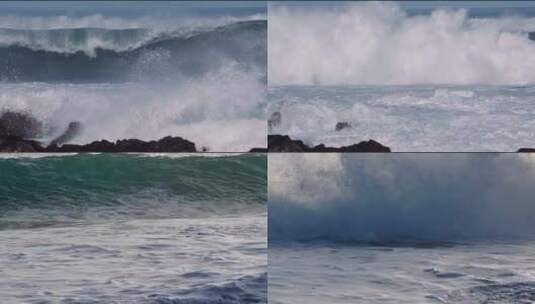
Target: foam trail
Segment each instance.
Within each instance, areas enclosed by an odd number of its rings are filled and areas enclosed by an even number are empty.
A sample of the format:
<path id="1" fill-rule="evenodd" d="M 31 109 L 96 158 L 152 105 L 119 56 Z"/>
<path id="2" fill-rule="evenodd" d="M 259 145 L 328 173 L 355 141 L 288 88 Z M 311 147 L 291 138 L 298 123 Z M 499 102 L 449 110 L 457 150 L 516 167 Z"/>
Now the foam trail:
<path id="1" fill-rule="evenodd" d="M 270 5 L 269 10 L 269 31 L 268 35 L 269 85 L 308 84 L 380 84 L 387 85 L 434 84 L 535 84 L 535 43 L 529 39 L 526 31 L 533 30 L 535 23 L 535 18 L 509 17 L 481 19 L 469 18 L 465 9 L 453 10 L 438 9 L 426 16 L 410 16 L 395 3 L 348 3 L 335 8 L 289 8 L 282 5 Z"/>
<path id="2" fill-rule="evenodd" d="M 535 175 L 535 164 L 533 156 L 508 154 L 415 154 L 379 155 L 330 154 L 282 155 L 269 156 L 269 238 L 275 240 L 299 240 L 318 239 L 336 241 L 374 241 L 383 242 L 421 240 L 443 241 L 473 239 L 519 238 L 532 237 L 535 226 L 535 206 L 533 202 Z"/>

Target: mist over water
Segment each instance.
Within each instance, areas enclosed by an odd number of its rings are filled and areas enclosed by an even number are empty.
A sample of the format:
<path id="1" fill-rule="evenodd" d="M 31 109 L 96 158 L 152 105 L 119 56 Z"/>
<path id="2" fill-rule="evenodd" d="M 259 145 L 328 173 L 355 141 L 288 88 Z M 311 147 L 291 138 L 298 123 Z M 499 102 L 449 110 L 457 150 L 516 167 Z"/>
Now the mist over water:
<path id="1" fill-rule="evenodd" d="M 535 29 L 534 17 L 516 16 L 505 16 L 473 18 L 466 9 L 437 8 L 426 14 L 409 14 L 396 3 L 361 2 L 334 6 L 320 6 L 303 8 L 272 4 L 269 8 L 269 85 L 316 84 L 326 85 L 341 84 L 369 84 L 392 85 L 427 84 L 481 84 L 522 85 L 535 83 L 535 43 L 528 38 L 527 32 Z"/>

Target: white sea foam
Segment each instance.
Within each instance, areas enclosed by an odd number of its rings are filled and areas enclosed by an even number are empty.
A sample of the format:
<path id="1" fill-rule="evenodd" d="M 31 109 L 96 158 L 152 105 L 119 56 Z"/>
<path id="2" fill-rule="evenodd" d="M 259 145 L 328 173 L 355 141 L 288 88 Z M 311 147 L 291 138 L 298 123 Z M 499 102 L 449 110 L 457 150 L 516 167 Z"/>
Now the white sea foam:
<path id="1" fill-rule="evenodd" d="M 50 139 L 62 132 L 70 121 L 79 121 L 82 125 L 82 130 L 79 136 L 74 139 L 72 143 L 86 143 L 101 139 L 114 140 L 128 138 L 136 138 L 144 140 L 154 140 L 170 135 L 183 137 L 196 143 L 198 149 L 205 146 L 211 151 L 246 151 L 253 147 L 266 147 L 266 127 L 263 109 L 265 102 L 265 86 L 256 77 L 242 71 L 232 63 L 219 70 L 210 72 L 200 79 L 196 78 L 175 83 L 153 84 L 128 83 L 124 84 L 46 84 L 42 83 L 0 84 L 0 110 L 27 111 L 43 121 Z"/>
<path id="2" fill-rule="evenodd" d="M 526 32 L 535 29 L 535 18 L 528 18 L 507 16 L 498 18 L 469 18 L 465 9 L 453 10 L 437 9 L 428 15 L 409 15 L 395 3 L 362 2 L 347 4 L 337 7 L 287 7 L 283 4 L 271 5 L 269 9 L 268 55 L 269 59 L 269 83 L 273 85 L 296 84 L 498 84 L 535 84 L 535 42 L 529 40 Z"/>
<path id="3" fill-rule="evenodd" d="M 276 134 L 287 134 L 294 138 L 301 139 L 311 145 L 324 144 L 331 146 L 340 146 L 353 144 L 364 140 L 373 139 L 389 147 L 394 151 L 417 152 L 479 152 L 483 151 L 508 152 L 524 147 L 531 147 L 535 138 L 534 109 L 535 96 L 533 87 L 485 86 L 363 86 L 329 87 L 285 86 L 270 88 L 268 113 L 281 112 L 281 122 L 269 132 Z M 336 122 L 348 122 L 352 127 L 341 131 L 335 130 Z"/>

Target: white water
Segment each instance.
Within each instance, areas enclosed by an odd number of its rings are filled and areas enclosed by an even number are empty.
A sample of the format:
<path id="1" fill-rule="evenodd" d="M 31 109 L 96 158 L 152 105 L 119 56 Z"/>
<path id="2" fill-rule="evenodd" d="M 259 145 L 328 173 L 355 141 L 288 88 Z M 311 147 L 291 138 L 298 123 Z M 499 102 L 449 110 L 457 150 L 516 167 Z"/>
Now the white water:
<path id="1" fill-rule="evenodd" d="M 171 303 L 183 301 L 190 303 L 247 303 L 266 302 L 266 284 L 267 252 L 265 216 L 244 216 L 230 218 L 148 220 L 121 221 L 112 223 L 36 229 L 3 230 L 0 251 L 0 297 L 4 302 L 15 303 Z"/>
<path id="2" fill-rule="evenodd" d="M 162 84 L 142 84 L 138 83 L 116 84 L 60 84 L 28 83 L 18 84 L 6 83 L 0 84 L 0 110 L 9 110 L 29 112 L 44 122 L 50 140 L 56 135 L 64 131 L 70 121 L 78 121 L 82 123 L 82 132 L 71 143 L 88 143 L 95 140 L 105 139 L 113 141 L 118 139 L 133 138 L 145 140 L 155 140 L 167 136 L 179 136 L 194 142 L 197 148 L 206 147 L 211 151 L 246 151 L 253 147 L 266 147 L 266 126 L 263 109 L 265 102 L 265 86 L 256 77 L 242 71 L 230 64 L 219 70 L 211 72 L 201 78 Z"/>
<path id="3" fill-rule="evenodd" d="M 535 30 L 535 18 L 510 16 L 495 18 L 468 18 L 466 10 L 456 10 L 436 9 L 430 15 L 410 16 L 395 3 L 362 2 L 339 5 L 315 5 L 287 7 L 283 4 L 272 4 L 269 8 L 268 54 L 269 60 L 269 85 L 309 84 L 358 84 L 400 85 L 417 84 L 490 84 L 511 85 L 535 83 L 535 42 L 529 40 L 526 32 Z"/>
<path id="4" fill-rule="evenodd" d="M 394 154 L 325 153 L 290 154 L 277 153 L 268 155 L 269 197 L 269 301 L 276 304 L 327 303 L 339 304 L 346 303 L 379 304 L 446 303 L 526 304 L 535 301 L 534 227 L 535 205 L 534 200 L 535 160 L 532 155 L 508 154 L 442 154 L 438 153 Z"/>
<path id="5" fill-rule="evenodd" d="M 403 247 L 353 246 L 329 244 L 302 244 L 294 243 L 279 245 L 270 242 L 269 261 L 269 301 L 276 304 L 289 303 L 295 304 L 306 303 L 314 304 L 327 303 L 339 304 L 352 303 L 367 304 L 398 303 L 403 304 L 424 303 L 428 304 L 441 303 L 472 304 L 477 303 L 498 304 L 527 304 L 535 301 L 535 270 L 533 257 L 534 243 L 479 243 L 462 245 L 421 248 L 407 246 Z"/>
<path id="6" fill-rule="evenodd" d="M 396 152 L 404 151 L 415 152 L 460 152 L 464 151 L 479 152 L 485 151 L 502 152 L 511 152 L 523 147 L 533 147 L 535 138 L 535 87 L 489 86 L 455 86 L 427 85 L 425 86 L 293 86 L 271 87 L 268 96 L 269 102 L 268 113 L 280 112 L 282 116 L 281 123 L 270 131 L 271 134 L 286 134 L 293 138 L 302 140 L 311 145 L 323 143 L 329 146 L 339 146 L 350 145 L 364 140 L 373 139 L 389 147 Z M 335 131 L 336 122 L 349 122 L 352 128 L 339 131 Z"/>

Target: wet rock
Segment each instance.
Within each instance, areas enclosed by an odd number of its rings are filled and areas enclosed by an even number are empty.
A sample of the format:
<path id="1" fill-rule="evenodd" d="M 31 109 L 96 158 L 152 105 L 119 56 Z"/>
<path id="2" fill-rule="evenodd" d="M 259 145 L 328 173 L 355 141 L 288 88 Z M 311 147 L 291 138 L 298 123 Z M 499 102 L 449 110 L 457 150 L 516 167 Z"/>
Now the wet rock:
<path id="1" fill-rule="evenodd" d="M 308 148 L 302 141 L 298 140 L 292 140 L 289 136 L 285 135 L 268 135 L 268 152 L 305 152 Z"/>
<path id="2" fill-rule="evenodd" d="M 350 123 L 346 122 L 337 122 L 336 126 L 335 127 L 335 131 L 340 131 L 344 129 L 350 129 L 352 127 Z"/>
<path id="3" fill-rule="evenodd" d="M 44 150 L 38 141 L 31 140 L 27 140 L 22 138 L 22 137 L 10 135 L 6 136 L 4 135 L 0 135 L 0 152 L 8 153 L 23 152 L 41 152 Z"/>
<path id="4" fill-rule="evenodd" d="M 338 147 L 340 148 L 332 147 L 328 147 L 322 144 L 312 147 L 307 146 L 301 140 L 292 140 L 288 135 L 268 135 L 268 151 L 271 152 L 391 152 L 390 148 L 383 145 L 373 140 L 359 142 L 359 143 L 348 146 Z"/>
<path id="5" fill-rule="evenodd" d="M 182 152 L 196 152 L 195 144 L 194 143 L 180 137 L 174 137 L 168 136 L 156 141 L 145 141 L 137 139 L 129 139 L 119 140 L 114 143 L 106 140 L 95 141 L 85 145 L 80 145 L 66 144 L 59 146 L 54 144 L 49 146 L 45 149 L 48 152 L 100 152 L 104 153 L 109 152 L 136 152 L 140 153 L 147 152 L 163 153 Z"/>
<path id="6" fill-rule="evenodd" d="M 268 149 L 266 148 L 253 148 L 249 150 L 249 152 L 254 153 L 263 153 L 268 152 Z"/>
<path id="7" fill-rule="evenodd" d="M 168 136 L 163 138 L 156 142 L 156 144 L 152 146 L 154 150 L 148 152 L 196 152 L 196 148 L 194 143 L 180 137 L 174 137 Z"/>

